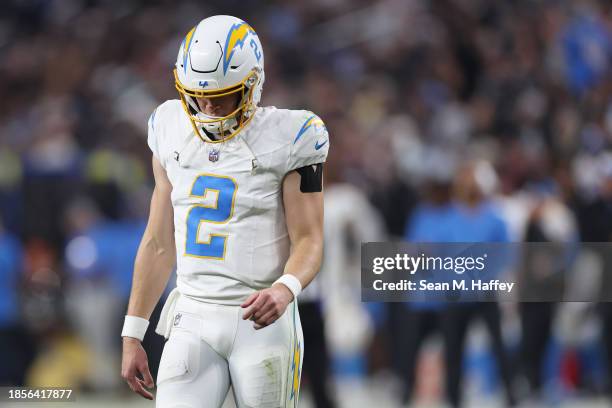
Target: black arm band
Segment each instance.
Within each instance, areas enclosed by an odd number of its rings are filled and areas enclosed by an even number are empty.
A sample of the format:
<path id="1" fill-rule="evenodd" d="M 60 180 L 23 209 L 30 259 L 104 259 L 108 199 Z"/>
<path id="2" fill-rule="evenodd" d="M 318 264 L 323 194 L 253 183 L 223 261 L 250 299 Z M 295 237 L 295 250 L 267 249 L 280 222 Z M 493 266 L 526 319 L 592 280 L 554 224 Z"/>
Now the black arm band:
<path id="1" fill-rule="evenodd" d="M 300 187 L 300 191 L 304 193 L 318 192 L 322 192 L 323 168 L 323 163 L 318 163 L 316 164 L 310 165 L 296 169 L 296 171 L 300 174 L 301 178 Z"/>

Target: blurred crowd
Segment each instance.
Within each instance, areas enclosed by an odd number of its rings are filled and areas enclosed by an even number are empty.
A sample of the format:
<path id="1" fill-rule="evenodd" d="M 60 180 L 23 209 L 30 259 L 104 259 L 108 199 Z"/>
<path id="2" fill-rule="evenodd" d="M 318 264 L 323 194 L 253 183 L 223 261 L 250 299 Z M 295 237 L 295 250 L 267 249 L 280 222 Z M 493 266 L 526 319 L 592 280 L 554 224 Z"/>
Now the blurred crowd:
<path id="1" fill-rule="evenodd" d="M 605 347 L 612 344 L 612 312 L 607 305 L 576 307 L 570 304 L 488 305 L 462 309 L 359 303 L 359 242 L 400 239 L 430 241 L 609 241 L 612 236 L 612 4 L 604 0 L 525 0 L 503 1 L 471 0 L 410 1 L 320 0 L 286 2 L 275 1 L 9 0 L 0 4 L 0 349 L 9 363 L 0 366 L 0 384 L 68 384 L 92 390 L 118 389 L 118 335 L 130 288 L 132 262 L 144 227 L 152 185 L 151 155 L 146 143 L 146 119 L 160 102 L 177 97 L 171 72 L 182 37 L 199 20 L 213 14 L 232 14 L 251 23 L 264 46 L 266 78 L 262 104 L 313 110 L 325 121 L 333 143 L 326 167 L 326 256 L 323 274 L 335 284 L 333 295 L 322 290 L 312 296 L 323 300 L 333 372 L 344 376 L 395 372 L 404 402 L 436 393 L 436 386 L 416 381 L 415 369 L 438 373 L 438 365 L 400 351 L 419 346 L 429 334 L 439 330 L 446 346 L 447 400 L 459 406 L 461 371 L 470 371 L 479 354 L 455 352 L 479 340 L 478 331 L 466 340 L 471 317 L 483 317 L 509 405 L 517 399 L 514 372 L 523 372 L 530 393 L 554 382 L 554 396 L 583 392 L 603 394 L 610 385 Z M 449 225 L 444 217 L 466 205 L 466 217 Z M 510 354 L 523 355 L 528 367 L 509 367 Z M 595 316 L 576 328 L 564 316 Z M 161 340 L 151 340 L 151 349 L 160 350 Z M 558 357 L 544 358 L 552 347 Z"/>

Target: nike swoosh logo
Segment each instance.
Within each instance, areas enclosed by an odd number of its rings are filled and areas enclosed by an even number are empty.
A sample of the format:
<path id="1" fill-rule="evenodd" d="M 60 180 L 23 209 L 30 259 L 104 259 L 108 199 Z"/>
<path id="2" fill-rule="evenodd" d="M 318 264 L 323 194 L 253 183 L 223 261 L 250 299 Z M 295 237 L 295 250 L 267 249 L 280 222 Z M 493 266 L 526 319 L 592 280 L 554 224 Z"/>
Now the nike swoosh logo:
<path id="1" fill-rule="evenodd" d="M 315 150 L 318 150 L 322 148 L 323 146 L 327 144 L 328 140 L 324 140 L 326 141 L 321 144 L 320 145 L 318 141 L 316 141 L 315 146 Z"/>

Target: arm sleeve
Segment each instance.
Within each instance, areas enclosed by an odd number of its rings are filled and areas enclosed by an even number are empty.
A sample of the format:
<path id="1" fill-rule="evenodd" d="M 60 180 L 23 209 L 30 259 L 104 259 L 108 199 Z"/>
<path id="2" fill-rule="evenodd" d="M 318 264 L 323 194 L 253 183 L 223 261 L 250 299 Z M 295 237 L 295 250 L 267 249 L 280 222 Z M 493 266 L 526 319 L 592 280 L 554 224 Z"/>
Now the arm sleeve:
<path id="1" fill-rule="evenodd" d="M 325 162 L 329 151 L 329 136 L 324 123 L 319 117 L 311 112 L 306 112 L 300 123 L 300 126 L 292 141 L 291 150 L 288 161 L 287 172 L 310 165 Z"/>

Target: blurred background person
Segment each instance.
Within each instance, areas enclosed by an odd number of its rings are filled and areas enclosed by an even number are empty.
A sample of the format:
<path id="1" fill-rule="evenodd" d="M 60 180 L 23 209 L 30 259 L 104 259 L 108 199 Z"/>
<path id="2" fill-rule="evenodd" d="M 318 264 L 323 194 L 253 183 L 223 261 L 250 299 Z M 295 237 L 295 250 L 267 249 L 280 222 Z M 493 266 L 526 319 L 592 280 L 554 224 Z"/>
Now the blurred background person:
<path id="1" fill-rule="evenodd" d="M 368 200 L 365 194 L 357 188 L 347 183 L 338 181 L 339 167 L 331 162 L 325 175 L 325 188 L 324 209 L 327 221 L 324 226 L 324 238 L 326 243 L 321 271 L 316 279 L 314 288 L 320 292 L 321 312 L 325 321 L 324 340 L 328 355 L 329 361 L 327 378 L 334 378 L 329 374 L 341 373 L 339 381 L 334 381 L 332 390 L 337 390 L 339 386 L 346 386 L 358 392 L 358 388 L 365 386 L 370 367 L 369 352 L 374 341 L 375 324 L 382 325 L 380 317 L 376 323 L 373 315 L 380 316 L 381 304 L 365 304 L 360 301 L 360 277 L 361 243 L 379 241 L 384 239 L 383 219 Z M 328 397 L 335 404 L 342 405 L 335 391 Z M 318 407 L 321 396 L 313 396 Z M 305 341 L 308 339 L 305 331 Z M 314 386 L 311 391 L 316 392 Z"/>
<path id="2" fill-rule="evenodd" d="M 447 242 L 485 242 L 501 243 L 509 241 L 508 227 L 500 215 L 500 211 L 490 199 L 497 186 L 497 177 L 493 168 L 488 162 L 481 160 L 462 162 L 456 173 L 453 183 L 453 204 L 452 213 L 446 224 Z M 470 324 L 476 318 L 482 319 L 487 329 L 493 353 L 504 390 L 506 404 L 512 407 L 516 402 L 512 382 L 513 378 L 510 361 L 501 330 L 501 313 L 498 303 L 494 301 L 485 301 L 476 303 L 466 302 L 447 307 L 444 312 L 444 328 L 447 395 L 451 406 L 461 406 L 463 402 L 461 389 L 464 368 L 465 342 Z"/>
<path id="3" fill-rule="evenodd" d="M 424 197 L 414 210 L 407 224 L 404 239 L 408 242 L 447 242 L 451 239 L 450 220 L 453 213 L 452 188 L 454 174 L 456 167 L 453 157 L 438 151 L 432 151 L 429 158 L 427 169 L 424 173 L 422 190 Z M 401 403 L 407 404 L 414 400 L 419 401 L 418 389 L 416 389 L 417 369 L 421 355 L 420 351 L 424 342 L 433 335 L 442 340 L 444 309 L 449 306 L 443 301 L 424 301 L 420 300 L 403 304 L 401 309 L 397 311 L 397 316 L 393 326 L 397 334 L 394 348 L 398 350 L 397 369 L 401 379 Z M 427 381 L 425 378 L 418 378 L 419 382 Z M 424 395 L 421 399 L 433 396 Z M 421 386 L 426 389 L 433 386 Z"/>
<path id="4" fill-rule="evenodd" d="M 537 401 L 547 396 L 539 394 L 546 381 L 544 363 L 553 338 L 553 323 L 558 303 L 552 300 L 556 299 L 561 300 L 565 291 L 565 281 L 575 257 L 575 243 L 578 239 L 574 217 L 568 207 L 558 200 L 554 185 L 541 182 L 537 185 L 528 188 L 537 189 L 525 228 L 524 243 L 539 243 L 546 242 L 554 244 L 545 247 L 537 244 L 525 246 L 524 253 L 519 266 L 518 280 L 521 284 L 519 309 L 521 321 L 520 364 L 528 384 L 531 399 Z"/>
<path id="5" fill-rule="evenodd" d="M 597 156 L 591 166 L 587 160 L 582 160 L 576 170 L 591 177 L 591 183 L 582 186 L 586 191 L 575 198 L 574 204 L 581 241 L 599 243 L 612 241 L 612 154 L 604 153 Z M 612 302 L 602 302 L 597 305 L 597 311 L 601 320 L 601 337 L 602 345 L 605 351 L 605 369 L 608 373 L 612 372 Z M 592 249 L 596 261 L 599 261 L 600 272 L 596 287 L 600 294 L 612 292 L 612 253 L 607 246 L 599 244 Z M 608 377 L 604 384 L 607 394 L 612 396 L 612 383 Z M 583 180 L 587 177 L 583 176 Z"/>
<path id="6" fill-rule="evenodd" d="M 24 386 L 27 370 L 34 358 L 34 344 L 22 320 L 20 290 L 23 283 L 23 256 L 21 244 L 17 238 L 4 229 L 0 222 L 0 349 L 2 353 L 4 363 L 0 368 L 0 384 L 4 386 L 15 385 Z"/>
<path id="7" fill-rule="evenodd" d="M 130 194 L 131 202 L 129 208 L 132 216 L 119 220 L 109 220 L 103 216 L 93 201 L 83 198 L 78 198 L 69 203 L 65 216 L 65 222 L 68 240 L 65 251 L 66 267 L 69 277 L 66 293 L 68 314 L 71 318 L 70 322 L 81 339 L 88 345 L 92 362 L 88 376 L 84 381 L 89 389 L 100 392 L 117 388 L 121 380 L 118 376 L 121 346 L 115 334 L 123 325 L 122 317 L 128 302 L 133 267 L 137 249 L 146 224 L 144 216 L 146 198 L 139 193 Z M 152 330 L 148 331 L 143 342 L 151 358 L 150 371 L 156 376 L 163 347 L 163 338 L 154 334 Z M 158 320 L 161 307 L 161 303 L 156 309 L 151 319 Z"/>

